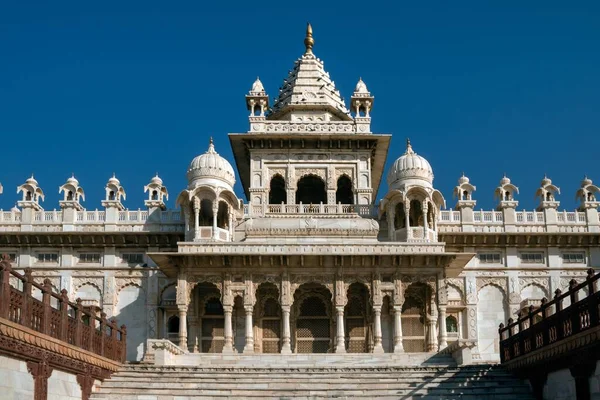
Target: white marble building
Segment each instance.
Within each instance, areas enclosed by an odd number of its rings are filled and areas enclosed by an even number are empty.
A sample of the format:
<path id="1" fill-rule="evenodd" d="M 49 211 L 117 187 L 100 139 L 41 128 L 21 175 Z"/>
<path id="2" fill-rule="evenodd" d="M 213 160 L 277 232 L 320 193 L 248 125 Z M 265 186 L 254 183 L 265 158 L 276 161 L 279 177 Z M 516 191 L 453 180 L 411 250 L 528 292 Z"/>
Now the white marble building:
<path id="1" fill-rule="evenodd" d="M 17 268 L 33 267 L 35 279 L 49 278 L 57 291 L 63 289 L 128 326 L 128 359 L 139 360 L 144 355 L 146 338 L 167 338 L 190 352 L 291 353 L 354 352 L 437 352 L 458 339 L 475 344 L 475 357 L 485 361 L 498 360 L 498 324 L 568 286 L 569 279 L 583 279 L 588 268 L 600 266 L 599 188 L 586 178 L 577 193 L 581 205 L 577 212 L 559 210 L 559 189 L 545 176 L 536 194 L 540 200 L 537 210 L 517 211 L 519 189 L 505 176 L 496 190 L 498 205 L 495 210 L 476 211 L 476 188 L 465 175 L 459 178 L 455 191 L 456 204 L 448 209 L 443 195 L 435 189 L 433 169 L 427 160 L 417 154 L 409 142 L 387 174 L 388 191 L 377 196 L 392 135 L 371 133 L 371 110 L 375 100 L 361 79 L 346 106 L 320 59 L 314 55 L 310 26 L 305 40 L 306 52 L 296 61 L 273 104 L 258 78 L 245 98 L 249 113 L 249 132 L 229 134 L 238 170 L 218 154 L 211 141 L 206 152 L 192 160 L 187 171 L 188 185 L 177 197 L 177 210 L 167 210 L 164 202 L 169 193 L 158 175 L 142 188 L 148 195 L 145 210 L 129 210 L 124 207 L 126 192 L 115 175 L 108 180 L 102 210 L 85 210 L 83 189 L 73 176 L 58 189 L 64 196 L 59 211 L 44 211 L 41 185 L 32 177 L 17 189 L 21 199 L 13 210 L 0 212 L 0 251 L 9 254 Z M 244 192 L 241 198 L 232 187 L 240 178 Z"/>

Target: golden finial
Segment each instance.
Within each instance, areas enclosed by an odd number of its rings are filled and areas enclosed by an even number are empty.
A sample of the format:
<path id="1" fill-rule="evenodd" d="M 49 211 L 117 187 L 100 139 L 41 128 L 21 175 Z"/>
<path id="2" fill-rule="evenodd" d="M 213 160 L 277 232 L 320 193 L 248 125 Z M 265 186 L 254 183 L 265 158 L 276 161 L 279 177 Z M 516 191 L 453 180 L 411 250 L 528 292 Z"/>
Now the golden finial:
<path id="1" fill-rule="evenodd" d="M 304 42 L 306 49 L 305 54 L 312 54 L 312 49 L 314 44 L 314 40 L 312 34 L 312 27 L 310 23 L 307 23 L 306 36 L 304 40 Z"/>

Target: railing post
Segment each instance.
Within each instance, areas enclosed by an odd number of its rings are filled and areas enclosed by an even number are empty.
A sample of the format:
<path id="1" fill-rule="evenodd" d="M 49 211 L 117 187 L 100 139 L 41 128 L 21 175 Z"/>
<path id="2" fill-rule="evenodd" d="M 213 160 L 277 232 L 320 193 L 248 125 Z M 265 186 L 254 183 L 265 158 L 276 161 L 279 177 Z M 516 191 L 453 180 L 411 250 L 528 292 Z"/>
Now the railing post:
<path id="1" fill-rule="evenodd" d="M 504 363 L 505 361 L 505 350 L 504 352 L 505 343 L 502 342 L 504 341 L 503 334 L 504 324 L 500 322 L 498 331 L 499 337 L 500 349 L 500 353 L 501 363 Z"/>
<path id="2" fill-rule="evenodd" d="M 120 360 L 123 364 L 126 360 L 127 352 L 127 344 L 126 340 L 127 336 L 126 327 L 125 325 L 121 325 L 121 360 Z"/>
<path id="3" fill-rule="evenodd" d="M 104 349 L 105 342 L 106 326 L 107 322 L 106 317 L 106 313 L 102 312 L 101 311 L 100 330 L 100 345 L 99 354 L 102 356 L 106 355 L 105 354 L 105 347 Z"/>
<path id="4" fill-rule="evenodd" d="M 595 289 L 594 280 L 593 282 L 594 275 L 594 271 L 591 267 L 587 272 L 587 279 L 586 279 L 588 283 L 588 296 L 590 296 L 594 294 L 596 290 Z"/>
<path id="5" fill-rule="evenodd" d="M 587 272 L 588 292 L 588 312 L 590 320 L 590 327 L 597 326 L 600 322 L 600 311 L 598 305 L 598 296 L 596 296 L 594 284 L 594 271 L 591 267 Z"/>
<path id="6" fill-rule="evenodd" d="M 575 279 L 571 279 L 569 283 L 569 289 L 570 303 L 571 301 L 570 308 L 571 312 L 569 313 L 569 317 L 571 321 L 571 334 L 575 334 L 581 331 L 581 321 L 579 317 L 579 313 L 574 305 L 577 301 L 577 292 L 574 288 L 579 285 Z"/>
<path id="7" fill-rule="evenodd" d="M 10 261 L 7 254 L 4 254 L 2 260 L 0 263 L 0 317 L 7 319 L 9 318 L 10 306 L 10 295 L 11 289 L 10 285 L 11 267 Z"/>
<path id="8" fill-rule="evenodd" d="M 23 302 L 21 310 L 21 314 L 20 323 L 21 324 L 31 329 L 32 296 L 31 295 L 33 277 L 31 268 L 25 268 L 24 272 L 23 291 Z M 14 321 L 19 322 L 20 321 Z"/>
<path id="9" fill-rule="evenodd" d="M 543 324 L 542 329 L 543 345 L 545 345 L 549 343 L 550 342 L 550 338 L 549 331 L 546 321 L 548 309 L 547 303 L 548 301 L 545 297 L 541 299 L 541 303 L 540 307 L 541 309 L 542 321 L 541 323 Z"/>
<path id="10" fill-rule="evenodd" d="M 507 322 L 508 326 L 507 327 L 508 334 L 507 341 L 507 346 L 510 358 L 511 359 L 515 358 L 514 357 L 514 348 L 513 344 L 514 340 L 512 339 L 513 333 L 513 328 L 515 328 L 510 326 L 515 322 L 512 318 L 509 318 Z"/>
<path id="11" fill-rule="evenodd" d="M 60 329 L 60 339 L 68 343 L 68 335 L 69 317 L 68 312 L 69 302 L 66 288 L 61 290 L 60 309 L 61 314 Z"/>
<path id="12" fill-rule="evenodd" d="M 51 300 L 52 288 L 50 280 L 46 278 L 43 285 L 42 292 L 43 314 L 41 325 L 41 332 L 51 336 Z"/>
<path id="13" fill-rule="evenodd" d="M 83 342 L 82 337 L 82 310 L 81 299 L 77 297 L 75 307 L 75 324 L 74 343 L 76 347 L 81 347 Z"/>
<path id="14" fill-rule="evenodd" d="M 88 340 L 89 346 L 89 351 L 95 353 L 94 346 L 94 340 L 96 321 L 96 316 L 90 312 L 89 315 L 89 325 L 90 329 L 88 338 L 85 339 Z"/>
<path id="15" fill-rule="evenodd" d="M 111 336 L 110 334 L 111 348 L 112 350 L 110 354 L 105 356 L 113 360 L 118 361 L 116 360 L 117 342 L 117 322 L 115 318 L 110 319 Z"/>

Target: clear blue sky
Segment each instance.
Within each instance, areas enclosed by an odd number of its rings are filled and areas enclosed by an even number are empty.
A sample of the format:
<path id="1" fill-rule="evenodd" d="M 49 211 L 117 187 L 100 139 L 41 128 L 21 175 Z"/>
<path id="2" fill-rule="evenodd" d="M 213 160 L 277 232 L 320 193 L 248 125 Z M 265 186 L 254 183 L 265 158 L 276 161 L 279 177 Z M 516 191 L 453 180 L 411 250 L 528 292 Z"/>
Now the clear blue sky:
<path id="1" fill-rule="evenodd" d="M 600 1 L 486 2 L 338 2 L 167 2 L 50 2 L 4 1 L 0 6 L 0 135 L 2 146 L 0 181 L 4 187 L 0 208 L 10 209 L 17 199 L 16 188 L 33 172 L 47 196 L 44 208 L 58 208 L 58 188 L 73 171 L 85 189 L 87 209 L 100 208 L 106 181 L 115 171 L 128 193 L 126 207 L 143 209 L 143 187 L 157 170 L 171 191 L 170 207 L 174 206 L 176 195 L 185 187 L 185 172 L 190 159 L 206 150 L 209 136 L 214 136 L 217 151 L 234 163 L 226 134 L 248 130 L 244 96 L 258 74 L 272 99 L 294 61 L 302 54 L 305 23 L 313 23 L 316 52 L 347 100 L 360 75 L 376 98 L 372 118 L 373 131 L 393 134 L 387 168 L 404 150 L 405 137 L 410 136 L 415 150 L 431 162 L 435 175 L 434 185 L 443 193 L 450 207 L 454 205 L 451 192 L 463 170 L 477 187 L 478 208 L 494 207 L 493 191 L 505 171 L 521 191 L 519 209 L 535 207 L 533 196 L 545 172 L 562 189 L 561 208 L 574 209 L 574 194 L 585 173 L 600 184 L 598 156 L 600 145 Z M 386 188 L 383 184 L 377 198 L 383 197 Z"/>

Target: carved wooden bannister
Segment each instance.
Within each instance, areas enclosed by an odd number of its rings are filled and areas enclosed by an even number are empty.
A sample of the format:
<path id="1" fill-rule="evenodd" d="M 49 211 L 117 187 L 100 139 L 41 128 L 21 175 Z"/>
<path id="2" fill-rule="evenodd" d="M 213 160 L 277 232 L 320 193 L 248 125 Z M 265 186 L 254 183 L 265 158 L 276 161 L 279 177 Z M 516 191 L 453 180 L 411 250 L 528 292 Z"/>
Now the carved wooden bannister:
<path id="1" fill-rule="evenodd" d="M 530 306 L 528 313 L 520 313 L 516 321 L 510 318 L 506 327 L 502 322 L 499 327 L 500 343 L 500 355 L 502 363 L 512 362 L 533 352 L 554 344 L 590 329 L 597 327 L 600 323 L 600 294 L 597 290 L 597 282 L 600 278 L 600 273 L 595 275 L 593 269 L 589 269 L 586 280 L 579 284 L 574 280 L 570 280 L 568 292 L 564 293 L 557 289 L 553 300 L 542 299 L 539 307 Z M 577 298 L 586 287 L 588 292 L 585 298 Z M 569 297 L 570 303 L 567 307 L 563 307 L 563 300 Z"/>
<path id="2" fill-rule="evenodd" d="M 83 306 L 80 298 L 74 303 L 69 301 L 66 290 L 62 290 L 60 294 L 53 293 L 50 280 L 45 279 L 43 285 L 35 284 L 30 267 L 26 268 L 23 275 L 12 269 L 8 256 L 4 255 L 0 265 L 0 317 L 21 325 L 69 344 L 83 349 L 117 362 L 125 362 L 126 352 L 126 329 L 124 325 L 118 327 L 115 319 L 107 320 L 105 313 L 101 313 L 99 317 L 93 312 Z M 32 292 L 35 288 L 39 289 L 42 294 L 41 300 L 35 298 Z"/>

